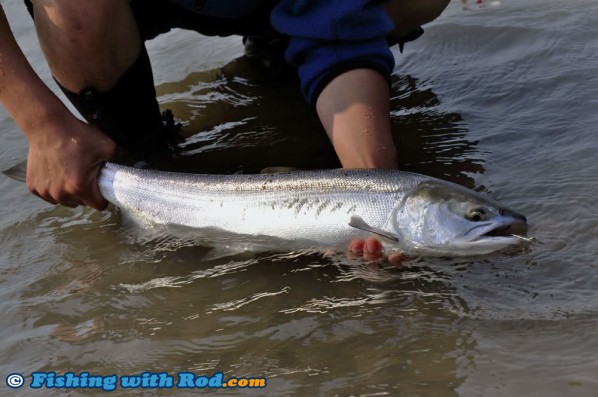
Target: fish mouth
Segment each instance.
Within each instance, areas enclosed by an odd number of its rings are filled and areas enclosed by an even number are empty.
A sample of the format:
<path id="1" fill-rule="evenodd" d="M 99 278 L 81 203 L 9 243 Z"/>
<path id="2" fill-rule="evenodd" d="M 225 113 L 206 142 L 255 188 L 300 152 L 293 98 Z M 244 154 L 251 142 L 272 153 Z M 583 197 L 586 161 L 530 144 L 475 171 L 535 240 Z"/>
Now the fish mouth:
<path id="1" fill-rule="evenodd" d="M 500 239 L 520 239 L 527 236 L 527 224 L 524 222 L 518 221 L 508 224 L 501 224 L 492 226 L 488 228 L 477 236 L 474 240 L 491 239 L 497 240 Z"/>
<path id="2" fill-rule="evenodd" d="M 482 224 L 470 230 L 467 234 L 471 236 L 470 241 L 495 239 L 502 238 L 509 238 L 517 236 L 523 237 L 527 235 L 527 223 L 524 219 L 510 218 L 505 219 L 499 219 L 494 222 Z"/>
<path id="3" fill-rule="evenodd" d="M 510 225 L 503 225 L 505 226 L 500 226 L 485 233 L 480 236 L 483 237 L 507 237 L 511 236 L 515 234 L 521 235 L 521 232 L 515 232 L 514 228 Z"/>

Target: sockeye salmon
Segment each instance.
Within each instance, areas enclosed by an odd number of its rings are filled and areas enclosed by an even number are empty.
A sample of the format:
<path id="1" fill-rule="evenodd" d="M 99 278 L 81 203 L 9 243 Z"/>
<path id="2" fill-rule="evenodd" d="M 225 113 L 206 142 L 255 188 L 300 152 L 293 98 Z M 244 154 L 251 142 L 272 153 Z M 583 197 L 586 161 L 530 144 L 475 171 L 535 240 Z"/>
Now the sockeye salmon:
<path id="1" fill-rule="evenodd" d="M 137 169 L 106 162 L 99 175 L 99 188 L 104 197 L 126 214 L 147 225 L 162 225 L 168 227 L 182 227 L 200 234 L 212 236 L 222 235 L 245 240 L 271 238 L 283 244 L 287 248 L 344 248 L 352 238 L 364 238 L 372 234 L 378 235 L 386 249 L 396 249 L 413 255 L 432 256 L 456 256 L 485 254 L 521 242 L 527 230 L 527 222 L 525 217 L 489 198 L 456 184 L 423 175 L 401 171 L 377 170 L 328 170 L 249 175 L 213 175 L 176 173 Z"/>

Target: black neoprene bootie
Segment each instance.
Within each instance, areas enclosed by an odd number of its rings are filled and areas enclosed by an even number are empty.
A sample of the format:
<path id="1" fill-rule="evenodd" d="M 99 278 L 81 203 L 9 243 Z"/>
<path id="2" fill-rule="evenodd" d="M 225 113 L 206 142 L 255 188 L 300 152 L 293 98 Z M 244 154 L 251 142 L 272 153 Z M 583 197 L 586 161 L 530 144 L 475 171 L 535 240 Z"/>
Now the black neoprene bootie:
<path id="1" fill-rule="evenodd" d="M 177 137 L 180 126 L 175 123 L 171 112 L 167 111 L 161 114 L 156 95 L 150 61 L 146 49 L 142 46 L 142 51 L 137 59 L 110 90 L 101 93 L 94 87 L 87 87 L 75 94 L 58 84 L 68 99 L 88 122 L 102 130 L 122 148 L 132 153 L 144 152 L 160 144 L 167 144 Z"/>

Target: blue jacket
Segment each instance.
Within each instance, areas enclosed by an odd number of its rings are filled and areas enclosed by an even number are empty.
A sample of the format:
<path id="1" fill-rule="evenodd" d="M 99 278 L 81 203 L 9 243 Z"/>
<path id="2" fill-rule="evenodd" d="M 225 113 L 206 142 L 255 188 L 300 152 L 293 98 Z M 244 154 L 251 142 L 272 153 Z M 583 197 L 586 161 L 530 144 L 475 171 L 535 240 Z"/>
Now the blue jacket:
<path id="1" fill-rule="evenodd" d="M 298 69 L 302 91 L 307 100 L 313 105 L 326 85 L 339 74 L 357 68 L 367 68 L 376 70 L 389 80 L 394 66 L 394 58 L 385 39 L 387 35 L 395 26 L 381 6 L 384 1 L 376 0 L 280 0 L 271 11 L 270 19 L 272 27 L 281 34 L 291 37 L 285 56 L 287 61 Z M 241 18 L 263 5 L 264 0 L 171 0 L 186 8 L 203 14 L 227 18 Z"/>

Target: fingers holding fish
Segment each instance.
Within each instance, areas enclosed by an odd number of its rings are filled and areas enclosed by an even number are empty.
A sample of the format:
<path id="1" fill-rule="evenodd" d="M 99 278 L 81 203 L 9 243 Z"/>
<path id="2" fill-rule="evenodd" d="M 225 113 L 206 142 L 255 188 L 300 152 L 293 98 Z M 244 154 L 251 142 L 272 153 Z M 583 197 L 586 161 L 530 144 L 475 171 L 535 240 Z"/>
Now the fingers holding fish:
<path id="1" fill-rule="evenodd" d="M 379 261 L 384 259 L 385 254 L 382 243 L 377 237 L 372 236 L 365 239 L 355 239 L 350 242 L 347 249 L 347 256 L 352 259 L 360 259 L 362 258 L 366 261 Z M 392 264 L 399 264 L 408 259 L 403 252 L 398 251 L 389 252 L 386 260 Z"/>

